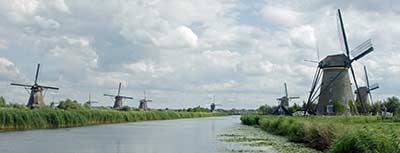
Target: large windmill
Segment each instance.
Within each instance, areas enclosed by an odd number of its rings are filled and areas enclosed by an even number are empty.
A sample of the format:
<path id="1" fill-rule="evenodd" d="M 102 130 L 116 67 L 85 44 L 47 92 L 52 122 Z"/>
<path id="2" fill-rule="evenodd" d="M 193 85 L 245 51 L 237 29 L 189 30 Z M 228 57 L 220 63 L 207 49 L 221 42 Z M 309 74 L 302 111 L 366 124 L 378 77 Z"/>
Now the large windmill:
<path id="1" fill-rule="evenodd" d="M 285 82 L 284 84 L 285 92 L 285 96 L 278 98 L 276 99 L 279 101 L 279 105 L 277 107 L 274 111 L 273 114 L 275 115 L 279 115 L 283 114 L 287 115 L 291 115 L 291 114 L 288 109 L 289 107 L 289 101 L 293 99 L 297 99 L 301 98 L 297 96 L 293 97 L 290 97 L 288 94 L 287 86 Z"/>
<path id="2" fill-rule="evenodd" d="M 211 105 L 210 106 L 210 111 L 213 112 L 214 112 L 214 111 L 217 105 L 218 106 L 223 106 L 220 104 L 215 103 L 215 96 L 214 94 Z"/>
<path id="3" fill-rule="evenodd" d="M 139 101 L 139 109 L 144 110 L 142 111 L 147 111 L 148 109 L 148 105 L 147 104 L 148 102 L 152 102 L 152 100 L 151 99 L 147 99 L 145 90 L 143 93 L 144 93 L 144 98 Z"/>
<path id="4" fill-rule="evenodd" d="M 123 101 L 121 100 L 126 99 L 133 99 L 132 97 L 122 96 L 120 95 L 121 85 L 121 81 L 119 84 L 117 95 L 104 94 L 104 96 L 106 96 L 115 98 L 115 100 L 113 108 L 116 108 L 117 109 L 122 107 L 123 103 Z"/>
<path id="5" fill-rule="evenodd" d="M 308 112 L 316 114 L 325 115 L 334 115 L 340 112 L 335 112 L 334 107 L 334 102 L 341 102 L 347 107 L 346 111 L 340 113 L 350 113 L 348 108 L 348 101 L 353 100 L 353 96 L 352 91 L 349 73 L 348 70 L 350 69 L 355 86 L 358 88 L 358 86 L 352 65 L 353 62 L 358 60 L 374 50 L 371 43 L 370 39 L 364 42 L 350 52 L 348 45 L 347 39 L 341 14 L 340 9 L 338 9 L 338 25 L 339 37 L 343 46 L 345 53 L 341 54 L 329 55 L 319 62 L 313 81 L 309 97 L 307 103 L 305 113 Z M 312 104 L 318 99 L 318 102 L 315 108 L 311 108 Z M 363 105 L 362 99 L 360 99 L 361 104 Z M 360 97 L 359 92 L 356 96 Z M 321 79 L 321 83 L 319 83 Z"/>
<path id="6" fill-rule="evenodd" d="M 368 110 L 366 106 L 368 106 L 369 102 L 373 103 L 372 98 L 372 96 L 371 91 L 379 88 L 379 84 L 375 83 L 375 84 L 370 85 L 367 71 L 366 66 L 364 66 L 365 77 L 366 81 L 366 86 L 359 87 L 355 92 L 357 95 L 359 94 L 360 96 L 357 96 L 356 99 L 356 103 L 359 104 L 360 104 L 361 108 L 357 111 L 360 113 L 364 114 L 368 113 Z M 368 100 L 368 93 L 370 98 Z M 362 105 L 361 103 L 362 101 Z"/>
<path id="7" fill-rule="evenodd" d="M 84 103 L 88 105 L 86 106 L 92 107 L 90 106 L 94 103 L 98 103 L 98 101 L 92 101 L 91 98 L 91 94 L 89 91 L 88 101 L 87 101 Z"/>
<path id="8" fill-rule="evenodd" d="M 27 106 L 29 108 L 35 108 L 44 105 L 44 96 L 43 94 L 47 89 L 58 90 L 60 89 L 56 87 L 54 87 L 39 85 L 37 81 L 38 81 L 39 72 L 40 68 L 40 64 L 38 64 L 36 73 L 34 83 L 33 85 L 20 84 L 16 83 L 11 83 L 11 85 L 17 86 L 21 86 L 25 88 L 30 90 L 30 95 Z"/>

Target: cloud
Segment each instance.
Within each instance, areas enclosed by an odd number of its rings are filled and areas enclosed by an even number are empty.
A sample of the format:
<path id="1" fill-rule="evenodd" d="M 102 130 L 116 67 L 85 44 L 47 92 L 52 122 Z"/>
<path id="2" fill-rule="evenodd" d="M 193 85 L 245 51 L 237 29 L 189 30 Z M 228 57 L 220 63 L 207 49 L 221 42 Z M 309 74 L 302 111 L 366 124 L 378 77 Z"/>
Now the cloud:
<path id="1" fill-rule="evenodd" d="M 20 75 L 20 71 L 19 70 L 15 65 L 15 64 L 6 58 L 4 57 L 0 57 L 0 80 L 17 80 L 21 79 Z"/>
<path id="2" fill-rule="evenodd" d="M 265 5 L 261 12 L 262 17 L 268 22 L 286 26 L 289 26 L 298 25 L 301 20 L 301 13 L 298 12 L 288 7 L 273 6 L 269 5 Z"/>
<path id="3" fill-rule="evenodd" d="M 361 60 L 354 63 L 358 81 L 363 79 L 362 65 L 367 65 L 371 79 L 381 84 L 381 89 L 374 91 L 377 97 L 396 93 L 399 89 L 398 78 L 400 74 L 397 49 L 400 47 L 397 41 L 400 37 L 399 18 L 395 5 L 381 4 L 378 8 L 375 2 L 353 2 L 345 3 L 333 1 L 304 2 L 290 1 L 253 1 L 223 0 L 183 1 L 179 0 L 161 1 L 157 0 L 147 1 L 103 1 L 23 0 L 7 1 L 0 1 L 0 16 L 6 18 L 0 24 L 0 56 L 16 64 L 0 75 L 0 84 L 9 85 L 9 80 L 17 76 L 32 75 L 32 63 L 43 63 L 43 74 L 40 79 L 44 84 L 55 85 L 64 88 L 57 94 L 58 98 L 75 98 L 82 101 L 87 99 L 87 92 L 92 91 L 93 98 L 107 103 L 111 100 L 100 96 L 105 92 L 113 92 L 120 81 L 124 83 L 124 91 L 127 95 L 142 96 L 142 90 L 148 90 L 154 101 L 151 107 L 190 107 L 199 105 L 208 106 L 209 96 L 215 94 L 224 107 L 253 108 L 266 103 L 272 105 L 276 104 L 274 99 L 283 95 L 283 82 L 288 82 L 290 94 L 306 98 L 316 66 L 315 64 L 304 62 L 304 59 L 316 60 L 315 46 L 319 46 L 321 58 L 327 55 L 341 53 L 336 31 L 336 8 L 341 7 L 351 48 L 369 38 L 373 38 L 375 51 Z M 19 97 L 17 92 L 13 91 L 7 96 L 25 101 L 27 97 Z M 0 91 L 7 94 L 8 88 L 3 87 Z"/>
<path id="4" fill-rule="evenodd" d="M 177 29 L 167 33 L 164 35 L 163 35 L 158 38 L 152 40 L 155 45 L 156 46 L 160 48 L 173 49 L 185 48 L 187 47 L 194 48 L 197 46 L 197 42 L 198 38 L 196 34 L 189 28 L 185 26 L 181 26 L 177 28 Z"/>

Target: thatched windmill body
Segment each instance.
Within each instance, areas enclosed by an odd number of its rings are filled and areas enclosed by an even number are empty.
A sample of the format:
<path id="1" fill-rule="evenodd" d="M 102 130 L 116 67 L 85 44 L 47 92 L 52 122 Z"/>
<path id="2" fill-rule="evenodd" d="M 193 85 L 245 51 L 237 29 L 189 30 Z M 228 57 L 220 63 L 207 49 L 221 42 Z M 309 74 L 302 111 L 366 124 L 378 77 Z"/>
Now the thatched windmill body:
<path id="1" fill-rule="evenodd" d="M 91 94 L 89 91 L 88 101 L 85 102 L 85 104 L 87 104 L 90 108 L 93 103 L 98 103 L 98 101 L 92 101 L 91 98 Z"/>
<path id="2" fill-rule="evenodd" d="M 214 111 L 217 105 L 218 106 L 223 106 L 220 104 L 215 103 L 215 96 L 213 96 L 212 103 L 210 105 L 210 111 L 213 112 L 214 112 Z"/>
<path id="3" fill-rule="evenodd" d="M 25 88 L 30 90 L 30 95 L 27 106 L 29 108 L 34 108 L 39 107 L 45 105 L 44 100 L 44 92 L 49 89 L 54 90 L 59 90 L 59 88 L 55 87 L 54 87 L 39 85 L 37 81 L 38 81 L 39 72 L 40 68 L 40 64 L 38 64 L 36 73 L 34 83 L 33 85 L 20 84 L 16 83 L 10 83 L 12 84 L 10 85 L 26 87 Z"/>
<path id="4" fill-rule="evenodd" d="M 152 100 L 151 99 L 147 99 L 145 90 L 143 93 L 144 93 L 144 98 L 139 101 L 139 109 L 146 111 L 148 110 L 148 105 L 147 104 L 148 102 L 152 102 Z"/>
<path id="5" fill-rule="evenodd" d="M 297 99 L 301 98 L 297 96 L 291 97 L 288 95 L 287 85 L 288 84 L 284 83 L 285 92 L 285 96 L 283 96 L 279 98 L 276 99 L 279 101 L 279 105 L 277 107 L 274 111 L 273 114 L 276 115 L 291 115 L 291 114 L 288 109 L 289 107 L 289 101 L 293 99 Z"/>
<path id="6" fill-rule="evenodd" d="M 352 65 L 352 63 L 358 60 L 374 50 L 373 49 L 370 39 L 361 44 L 350 52 L 348 45 L 346 35 L 340 10 L 338 10 L 338 25 L 339 35 L 342 41 L 345 53 L 341 54 L 330 55 L 325 58 L 319 62 L 313 81 L 312 86 L 309 97 L 307 103 L 305 112 L 322 115 L 334 115 L 339 113 L 334 110 L 334 102 L 340 102 L 348 108 L 345 111 L 340 113 L 351 113 L 348 105 L 348 101 L 353 100 L 353 97 L 350 79 L 349 70 L 350 68 L 352 76 L 355 85 L 357 89 L 358 86 Z M 316 108 L 311 108 L 312 105 L 317 99 L 318 101 Z M 356 96 L 360 97 L 359 92 Z"/>
<path id="7" fill-rule="evenodd" d="M 133 99 L 133 97 L 121 96 L 120 93 L 121 87 L 121 83 L 119 83 L 119 85 L 117 95 L 105 94 L 104 95 L 104 96 L 113 97 L 115 99 L 114 103 L 113 108 L 117 109 L 122 107 L 123 105 L 123 99 Z"/>
<path id="8" fill-rule="evenodd" d="M 364 114 L 368 113 L 368 110 L 366 106 L 368 106 L 370 102 L 371 104 L 373 103 L 371 91 L 379 88 L 379 84 L 376 83 L 371 85 L 370 86 L 369 79 L 367 71 L 366 66 L 364 66 L 364 70 L 366 82 L 366 86 L 359 87 L 355 92 L 357 95 L 359 94 L 360 96 L 357 96 L 356 99 L 356 103 L 360 105 L 362 107 L 358 110 L 359 112 Z M 369 99 L 368 97 L 369 94 Z M 362 101 L 362 105 L 361 103 Z"/>

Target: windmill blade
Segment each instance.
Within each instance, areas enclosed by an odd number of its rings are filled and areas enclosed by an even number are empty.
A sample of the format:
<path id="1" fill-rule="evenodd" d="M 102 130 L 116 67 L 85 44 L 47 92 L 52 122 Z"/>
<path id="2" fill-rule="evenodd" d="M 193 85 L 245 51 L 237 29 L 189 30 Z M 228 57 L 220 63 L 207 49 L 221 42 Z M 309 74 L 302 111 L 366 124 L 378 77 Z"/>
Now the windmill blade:
<path id="1" fill-rule="evenodd" d="M 153 101 L 149 99 L 147 100 L 145 101 L 147 102 L 151 102 Z"/>
<path id="2" fill-rule="evenodd" d="M 97 101 L 88 101 L 88 103 L 100 103 Z"/>
<path id="3" fill-rule="evenodd" d="M 118 95 L 105 94 L 104 95 L 104 96 L 115 97 Z"/>
<path id="4" fill-rule="evenodd" d="M 339 38 L 342 49 L 346 52 L 345 53 L 348 57 L 350 56 L 349 53 L 349 49 L 347 41 L 347 39 L 344 26 L 342 17 L 340 9 L 338 9 L 337 23 L 338 29 Z"/>
<path id="5" fill-rule="evenodd" d="M 366 40 L 366 41 L 362 43 L 351 51 L 351 54 L 353 58 L 352 61 L 355 61 L 365 56 L 374 50 L 374 48 L 372 46 L 371 39 L 370 39 Z"/>
<path id="6" fill-rule="evenodd" d="M 39 73 L 40 65 L 39 63 L 37 66 L 37 69 L 34 83 L 37 84 L 38 77 Z"/>
<path id="7" fill-rule="evenodd" d="M 366 79 L 367 86 L 368 90 L 370 87 L 369 80 L 366 67 L 364 64 L 364 71 Z"/>
<path id="8" fill-rule="evenodd" d="M 286 82 L 284 83 L 285 91 L 285 96 L 288 97 L 288 94 Z"/>
<path id="9" fill-rule="evenodd" d="M 15 83 L 11 83 L 10 85 L 19 86 L 28 87 L 32 87 L 32 85 L 28 85 Z"/>
<path id="10" fill-rule="evenodd" d="M 371 92 L 369 92 L 370 100 L 370 101 L 373 106 L 373 101 Z"/>
<path id="11" fill-rule="evenodd" d="M 299 99 L 301 97 L 298 96 L 294 96 L 296 97 L 289 97 L 289 99 Z"/>
<path id="12" fill-rule="evenodd" d="M 357 89 L 359 89 L 356 79 L 356 78 L 353 67 L 352 66 L 351 64 L 350 67 L 352 75 L 356 88 Z M 360 92 L 357 92 L 357 95 L 360 101 L 362 109 L 363 108 L 365 108 L 364 104 L 361 98 Z"/>
<path id="13" fill-rule="evenodd" d="M 133 97 L 122 96 L 118 96 L 125 99 L 133 99 Z"/>
<path id="14" fill-rule="evenodd" d="M 40 86 L 42 85 L 38 86 L 46 89 L 49 89 L 58 90 L 60 89 L 56 87 L 46 86 Z"/>
<path id="15" fill-rule="evenodd" d="M 118 94 L 117 93 L 118 97 L 120 95 L 121 83 L 122 82 L 119 83 Z"/>
<path id="16" fill-rule="evenodd" d="M 282 99 L 283 98 L 278 98 L 275 100 L 281 101 Z"/>
<path id="17" fill-rule="evenodd" d="M 369 88 L 370 91 L 374 90 L 379 88 L 379 84 L 375 83 L 376 84 L 372 84 Z"/>

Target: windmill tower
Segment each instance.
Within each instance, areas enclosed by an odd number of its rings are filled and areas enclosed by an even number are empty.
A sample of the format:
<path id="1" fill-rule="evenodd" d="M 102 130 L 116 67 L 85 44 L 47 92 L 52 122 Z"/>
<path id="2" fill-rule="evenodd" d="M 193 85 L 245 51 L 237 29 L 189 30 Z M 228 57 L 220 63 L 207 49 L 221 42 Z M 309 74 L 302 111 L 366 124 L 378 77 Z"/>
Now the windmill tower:
<path id="1" fill-rule="evenodd" d="M 214 111 L 217 105 L 218 106 L 223 106 L 220 104 L 216 104 L 215 101 L 215 95 L 213 95 L 212 103 L 211 103 L 210 107 L 210 111 L 213 112 L 214 112 Z"/>
<path id="2" fill-rule="evenodd" d="M 98 101 L 92 101 L 91 98 L 91 94 L 89 91 L 88 101 L 84 103 L 87 104 L 90 108 L 93 103 L 98 103 Z"/>
<path id="3" fill-rule="evenodd" d="M 145 111 L 149 110 L 148 109 L 148 105 L 147 104 L 148 102 L 152 102 L 152 100 L 148 99 L 147 100 L 146 93 L 144 90 L 143 94 L 144 92 L 144 98 L 139 101 L 139 109 Z"/>
<path id="4" fill-rule="evenodd" d="M 356 88 L 358 88 L 358 86 L 352 65 L 353 62 L 358 60 L 374 50 L 373 49 L 370 39 L 361 44 L 357 47 L 351 51 L 351 56 L 350 51 L 348 46 L 347 39 L 340 10 L 339 8 L 338 13 L 338 23 L 339 37 L 343 46 L 345 53 L 341 54 L 329 55 L 319 62 L 317 70 L 314 77 L 311 89 L 307 103 L 305 113 L 308 112 L 321 115 L 334 115 L 340 112 L 335 112 L 334 107 L 334 102 L 341 102 L 348 107 L 347 102 L 353 99 L 351 84 L 348 70 L 351 70 L 352 77 L 355 84 Z M 317 99 L 318 101 L 316 108 L 310 108 Z M 342 113 L 350 113 L 349 109 Z M 356 96 L 360 97 L 359 92 Z M 362 99 L 360 99 L 362 105 L 363 104 Z M 318 85 L 321 79 L 321 82 L 319 86 Z"/>
<path id="5" fill-rule="evenodd" d="M 289 105 L 289 101 L 293 99 L 297 99 L 301 98 L 297 96 L 293 97 L 289 97 L 286 83 L 284 83 L 285 92 L 285 96 L 281 97 L 282 98 L 278 98 L 276 99 L 280 102 L 278 106 L 274 111 L 273 114 L 275 115 L 279 115 L 283 114 L 287 115 L 291 115 L 292 114 L 288 111 Z"/>
<path id="6" fill-rule="evenodd" d="M 123 101 L 121 100 L 126 99 L 133 99 L 132 97 L 122 96 L 120 95 L 121 85 L 121 81 L 119 84 L 117 95 L 104 94 L 104 96 L 113 97 L 115 100 L 113 108 L 118 109 L 122 107 L 123 103 Z"/>
<path id="7" fill-rule="evenodd" d="M 25 88 L 30 90 L 30 96 L 28 102 L 27 107 L 32 109 L 33 108 L 39 107 L 45 105 L 44 102 L 44 97 L 43 93 L 48 89 L 57 90 L 59 90 L 59 88 L 47 86 L 40 85 L 37 83 L 39 74 L 40 66 L 38 63 L 34 83 L 33 85 L 20 84 L 16 83 L 11 83 L 11 85 L 17 86 L 21 86 Z"/>
<path id="8" fill-rule="evenodd" d="M 357 96 L 356 99 L 356 103 L 361 105 L 362 106 L 358 111 L 360 112 L 358 113 L 364 114 L 368 113 L 367 107 L 365 107 L 369 105 L 369 102 L 373 103 L 372 98 L 372 96 L 371 91 L 379 88 L 379 84 L 376 83 L 371 85 L 370 87 L 370 85 L 368 76 L 366 66 L 364 66 L 365 77 L 366 81 L 366 86 L 359 87 L 355 92 L 357 95 L 359 94 L 360 96 Z M 370 98 L 368 100 L 368 93 Z M 362 105 L 361 103 L 362 101 Z"/>

